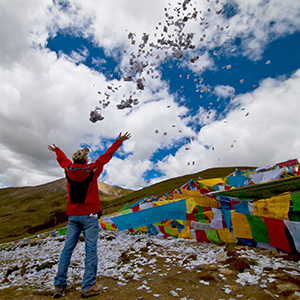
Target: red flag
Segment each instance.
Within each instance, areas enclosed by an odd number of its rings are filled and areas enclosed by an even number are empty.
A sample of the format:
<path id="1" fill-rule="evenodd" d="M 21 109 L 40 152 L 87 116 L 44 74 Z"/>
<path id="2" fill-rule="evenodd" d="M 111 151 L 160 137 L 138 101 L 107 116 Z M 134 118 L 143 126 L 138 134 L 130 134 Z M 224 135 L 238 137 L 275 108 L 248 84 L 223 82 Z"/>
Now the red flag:
<path id="1" fill-rule="evenodd" d="M 263 221 L 264 220 L 267 227 L 270 239 L 270 245 L 276 248 L 278 248 L 286 252 L 291 252 L 291 250 L 286 234 L 285 228 L 285 224 L 283 220 L 275 219 L 273 218 L 263 217 Z"/>

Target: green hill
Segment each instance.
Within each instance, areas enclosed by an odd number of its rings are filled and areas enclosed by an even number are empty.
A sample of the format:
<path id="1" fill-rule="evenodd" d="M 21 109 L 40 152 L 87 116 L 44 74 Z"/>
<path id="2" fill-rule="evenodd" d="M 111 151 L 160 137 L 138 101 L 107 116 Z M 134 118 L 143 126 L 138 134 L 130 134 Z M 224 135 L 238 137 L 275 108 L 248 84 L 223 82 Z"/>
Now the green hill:
<path id="1" fill-rule="evenodd" d="M 0 189 L 0 203 L 1 207 L 0 216 L 0 224 L 1 228 L 0 237 L 0 243 L 12 241 L 43 232 L 52 230 L 66 226 L 68 217 L 65 212 L 66 208 L 67 195 L 66 182 L 64 178 L 42 185 L 31 187 L 20 187 Z M 219 177 L 224 177 L 233 172 L 237 168 L 233 167 L 227 168 L 215 168 L 192 174 L 182 176 L 163 181 L 136 191 L 121 188 L 100 183 L 99 186 L 99 191 L 103 213 L 105 214 L 113 212 L 117 210 L 127 203 L 132 204 L 145 197 L 160 196 L 169 192 L 183 185 L 191 179 L 198 180 L 200 177 L 205 179 Z M 239 169 L 248 169 L 251 167 L 239 167 Z"/>

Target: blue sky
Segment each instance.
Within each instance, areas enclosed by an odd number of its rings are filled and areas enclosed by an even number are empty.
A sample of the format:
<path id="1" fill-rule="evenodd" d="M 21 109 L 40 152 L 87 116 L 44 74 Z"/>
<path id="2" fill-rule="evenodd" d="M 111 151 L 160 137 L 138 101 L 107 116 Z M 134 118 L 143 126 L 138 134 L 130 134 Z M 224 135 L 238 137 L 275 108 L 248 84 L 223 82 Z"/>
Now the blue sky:
<path id="1" fill-rule="evenodd" d="M 50 143 L 55 143 L 70 157 L 76 149 L 87 145 L 91 150 L 91 158 L 97 157 L 114 141 L 120 132 L 130 131 L 133 137 L 122 146 L 99 179 L 108 183 L 135 189 L 166 179 L 214 167 L 241 166 L 264 166 L 299 157 L 300 145 L 298 112 L 300 108 L 299 96 L 300 88 L 300 4 L 296 1 L 261 0 L 195 1 L 130 0 L 96 1 L 44 1 L 30 0 L 26 5 L 20 0 L 13 3 L 1 3 L 0 53 L 2 58 L 0 65 L 1 87 L 0 149 L 3 159 L 3 170 L 0 174 L 0 187 L 42 184 L 62 177 L 63 173 L 46 147 Z M 119 109 L 119 104 L 131 98 L 139 102 L 130 108 Z M 89 121 L 90 112 L 94 110 L 105 119 L 94 122 Z M 175 50 L 180 52 L 182 57 L 176 57 Z M 131 81 L 125 80 L 128 75 L 133 76 Z M 144 88 L 137 87 L 140 79 Z M 161 39 L 168 41 L 162 45 Z"/>

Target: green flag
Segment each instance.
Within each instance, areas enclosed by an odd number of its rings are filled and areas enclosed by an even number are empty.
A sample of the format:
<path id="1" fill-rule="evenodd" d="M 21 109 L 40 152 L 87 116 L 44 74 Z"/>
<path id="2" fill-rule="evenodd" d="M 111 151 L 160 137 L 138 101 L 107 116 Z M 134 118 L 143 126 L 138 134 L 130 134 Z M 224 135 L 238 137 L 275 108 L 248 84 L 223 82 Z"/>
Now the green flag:
<path id="1" fill-rule="evenodd" d="M 248 222 L 250 226 L 251 231 L 253 240 L 256 242 L 259 242 L 270 243 L 269 233 L 268 232 L 267 227 L 262 217 L 250 215 L 246 215 Z"/>

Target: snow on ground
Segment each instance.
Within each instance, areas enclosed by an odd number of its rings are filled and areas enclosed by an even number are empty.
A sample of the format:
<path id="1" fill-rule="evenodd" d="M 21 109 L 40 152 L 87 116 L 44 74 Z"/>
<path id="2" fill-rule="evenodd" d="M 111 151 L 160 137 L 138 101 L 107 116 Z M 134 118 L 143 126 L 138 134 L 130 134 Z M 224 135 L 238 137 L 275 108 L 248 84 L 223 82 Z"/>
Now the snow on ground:
<path id="1" fill-rule="evenodd" d="M 225 253 L 225 246 L 201 243 L 192 240 L 168 238 L 167 239 L 148 235 L 143 233 L 133 234 L 126 232 L 100 231 L 98 242 L 98 277 L 106 276 L 116 278 L 120 285 L 126 285 L 128 277 L 138 280 L 143 276 L 144 266 L 152 267 L 152 273 L 159 273 L 160 270 L 156 268 L 156 257 L 164 257 L 170 265 L 191 269 L 201 265 L 217 263 L 217 257 Z M 54 278 L 56 273 L 60 254 L 64 245 L 64 236 L 48 238 L 31 243 L 3 247 L 0 251 L 0 289 L 12 286 L 26 287 L 36 290 L 52 290 Z M 266 265 L 275 269 L 282 267 L 293 268 L 299 277 L 300 269 L 299 262 L 286 261 L 279 257 L 271 258 L 260 254 L 248 247 L 239 251 L 240 256 L 253 259 L 257 262 L 255 269 L 255 275 L 246 272 L 237 280 L 241 284 L 256 284 Z M 80 241 L 74 250 L 68 274 L 68 280 L 70 284 L 81 284 L 81 280 L 84 271 L 85 243 Z M 142 255 L 143 250 L 150 254 L 150 259 Z M 121 258 L 132 256 L 125 264 Z M 187 259 L 192 253 L 194 258 L 191 260 Z"/>

